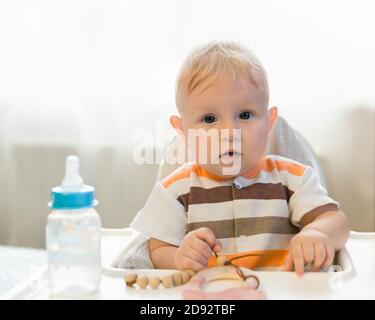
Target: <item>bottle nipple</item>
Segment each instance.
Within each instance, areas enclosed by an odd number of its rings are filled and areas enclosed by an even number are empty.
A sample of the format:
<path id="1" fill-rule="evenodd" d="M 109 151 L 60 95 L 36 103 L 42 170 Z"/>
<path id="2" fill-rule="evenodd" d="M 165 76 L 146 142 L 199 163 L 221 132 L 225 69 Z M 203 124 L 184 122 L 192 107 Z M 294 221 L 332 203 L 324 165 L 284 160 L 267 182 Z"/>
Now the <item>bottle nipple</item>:
<path id="1" fill-rule="evenodd" d="M 65 176 L 62 182 L 61 187 L 64 193 L 65 192 L 72 192 L 79 191 L 83 186 L 83 180 L 79 173 L 79 164 L 80 162 L 78 157 L 73 155 L 71 155 L 66 158 L 65 165 Z"/>

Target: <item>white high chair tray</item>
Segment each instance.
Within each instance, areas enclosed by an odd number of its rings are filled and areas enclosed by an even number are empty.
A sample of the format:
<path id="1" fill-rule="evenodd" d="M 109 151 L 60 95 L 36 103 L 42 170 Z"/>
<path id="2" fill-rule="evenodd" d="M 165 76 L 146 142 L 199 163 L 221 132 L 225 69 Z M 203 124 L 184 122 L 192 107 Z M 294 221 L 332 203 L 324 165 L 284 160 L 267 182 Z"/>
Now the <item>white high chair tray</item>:
<path id="1" fill-rule="evenodd" d="M 261 284 L 261 289 L 265 291 L 268 299 L 375 299 L 375 233 L 362 233 L 352 232 L 345 249 L 338 254 L 337 263 L 342 267 L 342 271 L 333 273 L 327 272 L 316 273 L 308 272 L 301 278 L 297 278 L 294 272 L 270 271 L 253 271 L 259 277 Z M 90 296 L 83 297 L 83 299 L 167 299 L 181 299 L 180 287 L 166 289 L 161 287 L 157 289 L 146 288 L 146 289 L 129 288 L 124 285 L 123 275 L 131 270 L 113 268 L 111 265 L 118 255 L 131 240 L 134 235 L 131 229 L 103 229 L 102 236 L 102 256 L 103 274 L 101 284 L 98 292 Z M 15 290 L 12 299 L 57 299 L 50 296 L 48 286 L 46 270 L 44 269 L 32 279 Z M 218 281 L 206 289 L 210 291 L 221 290 L 231 285 L 238 285 L 237 283 L 226 281 Z M 140 273 L 151 275 L 162 276 L 166 274 L 170 274 L 171 270 L 159 270 L 155 269 L 139 270 L 130 271 Z"/>

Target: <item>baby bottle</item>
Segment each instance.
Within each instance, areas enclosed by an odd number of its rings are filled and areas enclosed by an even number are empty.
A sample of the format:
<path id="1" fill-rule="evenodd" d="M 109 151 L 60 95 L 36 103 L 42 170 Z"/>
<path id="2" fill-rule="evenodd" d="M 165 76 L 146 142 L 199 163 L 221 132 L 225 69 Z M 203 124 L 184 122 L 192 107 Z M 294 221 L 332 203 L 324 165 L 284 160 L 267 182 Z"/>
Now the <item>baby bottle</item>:
<path id="1" fill-rule="evenodd" d="M 100 244 L 101 221 L 99 215 L 93 207 L 97 204 L 95 197 L 95 189 L 91 186 L 85 185 L 79 173 L 79 159 L 75 156 L 67 156 L 65 164 L 65 176 L 61 185 L 53 188 L 51 192 L 51 201 L 48 205 L 53 209 L 49 215 L 46 230 L 46 245 L 48 253 L 48 276 L 49 286 L 52 294 L 69 298 L 87 295 L 97 291 L 101 278 L 101 267 Z"/>

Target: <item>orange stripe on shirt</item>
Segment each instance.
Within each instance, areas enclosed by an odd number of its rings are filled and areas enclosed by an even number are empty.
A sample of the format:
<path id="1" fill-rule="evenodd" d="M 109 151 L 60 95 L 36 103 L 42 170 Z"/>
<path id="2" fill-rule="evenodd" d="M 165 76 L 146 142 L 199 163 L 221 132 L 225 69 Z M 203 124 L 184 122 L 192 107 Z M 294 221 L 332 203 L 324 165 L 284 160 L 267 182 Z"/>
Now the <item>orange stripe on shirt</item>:
<path id="1" fill-rule="evenodd" d="M 286 161 L 280 160 L 276 160 L 275 162 L 276 168 L 280 171 L 285 170 L 289 172 L 290 174 L 298 176 L 303 176 L 305 168 L 305 167 L 299 164 L 294 163 Z"/>
<path id="2" fill-rule="evenodd" d="M 246 178 L 251 179 L 255 178 L 261 170 L 268 172 L 271 172 L 276 169 L 280 171 L 284 170 L 293 175 L 298 176 L 303 176 L 305 168 L 304 166 L 299 164 L 283 160 L 279 160 L 267 159 L 265 161 L 261 159 L 257 167 L 254 169 L 250 171 L 243 174 L 242 176 Z"/>
<path id="3" fill-rule="evenodd" d="M 254 178 L 262 170 L 269 172 L 271 172 L 276 169 L 280 171 L 285 170 L 291 174 L 297 176 L 303 176 L 305 167 L 299 164 L 286 161 L 282 160 L 278 160 L 266 159 L 262 158 L 256 167 L 248 172 L 244 173 L 242 176 L 249 179 Z M 181 179 L 187 178 L 190 176 L 191 172 L 195 172 L 199 177 L 206 177 L 213 180 L 220 181 L 225 181 L 233 178 L 215 175 L 205 170 L 198 164 L 194 164 L 189 167 L 177 172 L 166 178 L 162 181 L 162 185 L 166 188 L 173 183 Z"/>
<path id="4" fill-rule="evenodd" d="M 182 170 L 168 176 L 164 179 L 163 179 L 161 183 L 166 188 L 173 183 L 178 180 L 186 178 L 190 176 L 190 168 L 187 168 Z"/>
<path id="5" fill-rule="evenodd" d="M 251 251 L 243 252 L 235 254 L 231 254 L 225 255 L 227 260 L 237 257 L 242 257 L 234 260 L 233 260 L 232 264 L 238 266 L 244 267 L 252 269 L 263 267 L 279 267 L 283 266 L 289 251 L 287 250 L 260 250 L 256 251 Z M 214 255 L 208 259 L 208 267 L 212 267 L 217 266 L 216 258 Z M 248 254 L 259 254 L 262 256 L 255 256 L 243 257 L 243 256 Z"/>
<path id="6" fill-rule="evenodd" d="M 194 164 L 189 167 L 175 173 L 170 176 L 169 176 L 162 181 L 162 185 L 166 188 L 173 183 L 181 179 L 188 178 L 192 172 L 196 173 L 197 176 L 202 177 L 206 177 L 213 180 L 220 181 L 224 181 L 229 179 L 233 179 L 230 177 L 224 177 L 212 174 L 205 170 L 199 165 L 198 164 Z"/>

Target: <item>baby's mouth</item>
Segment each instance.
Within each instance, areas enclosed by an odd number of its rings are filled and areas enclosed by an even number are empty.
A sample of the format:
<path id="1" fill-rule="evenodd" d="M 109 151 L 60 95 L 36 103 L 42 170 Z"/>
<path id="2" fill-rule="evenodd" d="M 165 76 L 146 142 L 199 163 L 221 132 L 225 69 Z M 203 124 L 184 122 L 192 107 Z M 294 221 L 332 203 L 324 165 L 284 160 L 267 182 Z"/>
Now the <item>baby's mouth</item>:
<path id="1" fill-rule="evenodd" d="M 238 152 L 233 150 L 229 150 L 223 153 L 218 157 L 223 158 L 233 158 L 237 156 L 239 156 L 242 154 Z"/>

